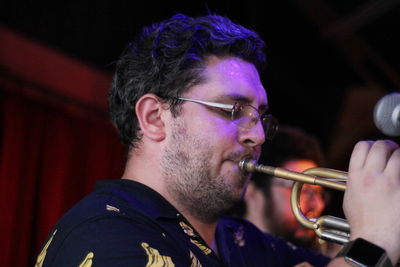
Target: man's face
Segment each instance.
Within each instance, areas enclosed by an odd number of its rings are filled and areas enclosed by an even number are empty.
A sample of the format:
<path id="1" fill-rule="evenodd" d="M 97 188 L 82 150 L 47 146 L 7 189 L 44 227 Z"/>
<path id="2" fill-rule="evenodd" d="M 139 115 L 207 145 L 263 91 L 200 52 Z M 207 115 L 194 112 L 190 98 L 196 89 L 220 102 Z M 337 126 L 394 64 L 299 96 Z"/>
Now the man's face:
<path id="1" fill-rule="evenodd" d="M 167 141 L 162 151 L 161 163 L 169 194 L 180 207 L 203 221 L 214 221 L 228 209 L 240 198 L 248 181 L 248 177 L 244 176 L 239 170 L 238 163 L 244 157 L 258 158 L 264 138 L 264 132 L 260 121 L 250 129 L 240 128 L 232 121 L 229 113 L 218 108 L 210 107 L 197 103 L 185 101 L 180 115 L 172 120 Z M 211 57 L 204 71 L 205 82 L 192 88 L 183 97 L 199 100 L 229 104 L 233 104 L 237 101 L 247 103 L 259 109 L 265 109 L 267 105 L 267 97 L 256 69 L 252 64 L 237 58 L 221 58 Z"/>
<path id="2" fill-rule="evenodd" d="M 312 241 L 315 236 L 315 232 L 312 230 L 306 229 L 299 224 L 293 214 L 291 209 L 290 198 L 292 181 L 274 178 L 271 185 L 271 200 L 273 212 L 272 218 L 270 218 L 272 224 L 274 224 L 273 229 L 281 236 L 292 241 L 296 239 L 306 242 Z M 300 198 L 300 204 L 302 212 L 309 218 L 314 218 L 320 216 L 325 207 L 325 203 L 323 197 L 323 190 L 320 186 L 308 185 L 307 184 L 303 186 Z M 302 172 L 307 169 L 316 167 L 315 161 L 307 160 L 293 160 L 285 163 L 282 167 L 286 169 L 298 172 Z"/>

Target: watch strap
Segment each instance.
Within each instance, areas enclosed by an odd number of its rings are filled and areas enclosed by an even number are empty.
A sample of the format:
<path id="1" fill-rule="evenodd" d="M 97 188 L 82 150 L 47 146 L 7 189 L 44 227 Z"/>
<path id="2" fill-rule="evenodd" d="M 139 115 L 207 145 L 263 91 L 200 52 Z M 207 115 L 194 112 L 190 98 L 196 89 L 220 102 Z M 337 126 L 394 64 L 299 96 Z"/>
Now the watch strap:
<path id="1" fill-rule="evenodd" d="M 350 241 L 344 245 L 340 252 L 337 255 L 337 257 L 344 257 L 345 261 L 352 265 L 356 266 L 367 267 L 394 267 L 386 252 L 384 249 L 366 240 L 361 238 L 357 238 L 356 240 Z"/>

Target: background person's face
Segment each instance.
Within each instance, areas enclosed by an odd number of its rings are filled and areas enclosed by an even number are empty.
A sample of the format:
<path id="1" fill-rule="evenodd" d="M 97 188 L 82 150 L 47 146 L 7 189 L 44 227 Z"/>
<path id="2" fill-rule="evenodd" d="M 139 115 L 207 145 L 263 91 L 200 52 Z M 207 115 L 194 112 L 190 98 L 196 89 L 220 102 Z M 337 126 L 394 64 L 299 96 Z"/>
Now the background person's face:
<path id="1" fill-rule="evenodd" d="M 289 239 L 301 239 L 305 240 L 312 239 L 316 236 L 313 230 L 306 229 L 299 224 L 293 214 L 290 202 L 291 186 L 292 182 L 275 177 L 271 187 L 271 196 L 274 214 L 271 223 L 275 225 L 273 230 L 278 232 L 277 234 Z M 320 216 L 325 207 L 325 203 L 323 197 L 323 190 L 320 186 L 308 185 L 307 184 L 303 186 L 300 198 L 300 204 L 302 212 L 309 218 L 318 217 Z M 293 160 L 285 163 L 282 167 L 293 171 L 302 172 L 307 169 L 316 167 L 316 164 L 310 160 Z"/>

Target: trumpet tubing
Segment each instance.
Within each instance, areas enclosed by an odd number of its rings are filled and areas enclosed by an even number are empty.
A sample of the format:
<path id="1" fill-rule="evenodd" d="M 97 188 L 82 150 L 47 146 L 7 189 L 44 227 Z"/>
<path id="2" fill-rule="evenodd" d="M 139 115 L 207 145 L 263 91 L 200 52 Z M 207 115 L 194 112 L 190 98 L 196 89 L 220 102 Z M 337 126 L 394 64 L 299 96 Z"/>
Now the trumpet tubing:
<path id="1" fill-rule="evenodd" d="M 245 159 L 241 161 L 240 160 L 239 165 L 240 169 L 245 172 L 259 172 L 285 179 L 308 184 L 318 185 L 329 188 L 341 191 L 345 191 L 346 185 L 343 183 L 330 180 L 328 179 L 336 179 L 341 181 L 347 179 L 347 173 L 342 171 L 335 170 L 323 168 L 314 168 L 310 169 L 303 173 L 296 172 L 277 167 L 273 167 L 260 164 L 257 164 L 255 160 Z M 319 178 L 323 176 L 325 178 Z"/>
<path id="2" fill-rule="evenodd" d="M 272 176 L 294 181 L 294 182 L 291 194 L 291 205 L 294 215 L 300 224 L 307 228 L 314 230 L 321 239 L 341 244 L 348 242 L 350 229 L 346 220 L 332 216 L 323 216 L 317 219 L 309 219 L 302 213 L 300 205 L 300 195 L 303 184 L 307 184 L 318 185 L 324 187 L 341 191 L 345 191 L 346 187 L 347 173 L 342 171 L 324 168 L 315 168 L 309 169 L 302 173 L 287 170 L 282 168 L 274 167 L 259 164 L 254 160 L 248 159 L 244 159 L 239 162 L 239 167 L 243 173 L 247 173 L 260 172 Z"/>

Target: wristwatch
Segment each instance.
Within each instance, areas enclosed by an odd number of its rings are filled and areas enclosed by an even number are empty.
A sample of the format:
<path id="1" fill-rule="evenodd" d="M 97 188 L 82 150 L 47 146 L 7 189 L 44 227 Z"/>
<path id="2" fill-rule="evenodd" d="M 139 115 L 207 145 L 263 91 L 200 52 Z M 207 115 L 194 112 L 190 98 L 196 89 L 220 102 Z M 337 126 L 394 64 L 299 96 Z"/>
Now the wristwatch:
<path id="1" fill-rule="evenodd" d="M 365 267 L 394 267 L 387 255 L 386 251 L 382 248 L 376 245 L 361 238 L 358 238 L 345 244 L 344 246 L 338 254 L 337 257 L 344 257 L 345 261 L 352 265 L 356 266 Z"/>

